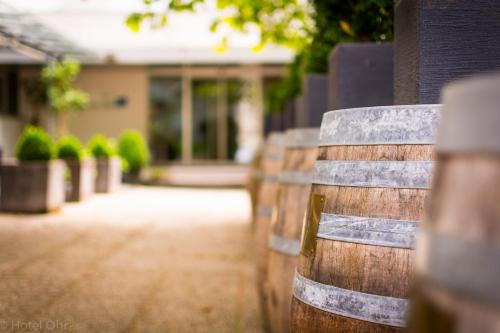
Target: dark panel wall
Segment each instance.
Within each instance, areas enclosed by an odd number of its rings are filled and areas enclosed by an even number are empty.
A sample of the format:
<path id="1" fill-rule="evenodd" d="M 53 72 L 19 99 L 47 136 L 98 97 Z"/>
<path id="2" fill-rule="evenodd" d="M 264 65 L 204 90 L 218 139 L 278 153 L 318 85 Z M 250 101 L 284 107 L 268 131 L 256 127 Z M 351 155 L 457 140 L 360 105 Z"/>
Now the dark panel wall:
<path id="1" fill-rule="evenodd" d="M 295 116 L 296 108 L 294 102 L 288 102 L 284 111 L 282 112 L 270 112 L 265 114 L 264 121 L 264 132 L 266 136 L 271 132 L 282 131 L 295 127 Z"/>
<path id="2" fill-rule="evenodd" d="M 395 10 L 395 104 L 415 104 L 438 103 L 441 89 L 443 85 L 453 80 L 465 77 L 472 74 L 500 69 L 500 0 L 398 0 Z"/>

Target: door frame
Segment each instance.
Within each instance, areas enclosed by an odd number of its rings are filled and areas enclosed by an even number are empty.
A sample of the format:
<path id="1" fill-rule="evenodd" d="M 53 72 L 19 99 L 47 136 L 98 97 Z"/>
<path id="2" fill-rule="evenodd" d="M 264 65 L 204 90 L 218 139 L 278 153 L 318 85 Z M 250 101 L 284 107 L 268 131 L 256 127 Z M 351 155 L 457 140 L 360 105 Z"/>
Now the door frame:
<path id="1" fill-rule="evenodd" d="M 161 67 L 153 66 L 149 68 L 149 77 L 173 77 L 180 78 L 182 87 L 181 96 L 181 123 L 182 132 L 181 136 L 182 150 L 182 164 L 193 164 L 192 142 L 193 128 L 192 81 L 196 79 L 212 79 L 216 81 L 218 85 L 219 92 L 217 100 L 217 123 L 218 127 L 217 136 L 217 161 L 228 161 L 227 142 L 228 138 L 227 133 L 228 126 L 227 121 L 228 103 L 227 98 L 227 83 L 229 79 L 238 79 L 251 81 L 255 94 L 255 107 L 259 115 L 260 122 L 259 127 L 260 137 L 262 138 L 264 133 L 263 82 L 264 76 L 284 76 L 286 71 L 283 65 L 270 66 L 247 64 L 249 65 L 224 65 L 202 66 L 193 66 L 189 65 Z"/>

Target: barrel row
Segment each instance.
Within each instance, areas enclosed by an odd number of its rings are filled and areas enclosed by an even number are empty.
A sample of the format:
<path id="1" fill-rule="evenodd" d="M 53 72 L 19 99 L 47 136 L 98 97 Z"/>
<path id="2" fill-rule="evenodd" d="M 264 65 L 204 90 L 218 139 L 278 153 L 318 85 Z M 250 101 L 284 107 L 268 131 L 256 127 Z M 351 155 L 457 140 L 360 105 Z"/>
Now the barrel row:
<path id="1" fill-rule="evenodd" d="M 500 303 L 500 238 L 496 221 L 500 214 L 496 202 L 499 194 L 500 163 L 497 155 L 500 151 L 499 123 L 500 79 L 489 77 L 476 82 L 464 82 L 445 89 L 444 105 L 425 105 L 360 108 L 328 112 L 324 116 L 316 146 L 297 147 L 285 145 L 282 170 L 274 179 L 279 188 L 267 240 L 268 255 L 266 312 L 270 319 L 271 332 L 402 332 L 408 329 L 413 332 L 456 332 L 457 327 L 464 331 L 471 331 L 471 322 L 478 331 L 497 332 L 499 312 L 493 308 Z M 315 161 L 301 164 L 301 159 L 313 160 L 303 156 L 308 150 Z M 415 290 L 411 314 L 409 293 L 412 286 Z"/>

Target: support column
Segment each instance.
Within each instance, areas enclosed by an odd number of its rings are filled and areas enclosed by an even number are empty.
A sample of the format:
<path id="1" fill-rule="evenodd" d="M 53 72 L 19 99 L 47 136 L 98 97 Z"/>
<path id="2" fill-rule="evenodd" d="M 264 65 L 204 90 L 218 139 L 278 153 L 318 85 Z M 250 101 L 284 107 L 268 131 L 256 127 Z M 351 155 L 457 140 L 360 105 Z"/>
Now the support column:
<path id="1" fill-rule="evenodd" d="M 264 90 L 263 79 L 262 74 L 259 67 L 258 75 L 257 75 L 254 80 L 255 108 L 257 113 L 258 113 L 260 121 L 260 136 L 263 137 L 264 135 L 264 95 L 263 88 Z"/>
<path id="2" fill-rule="evenodd" d="M 188 68 L 184 68 L 182 75 L 182 91 L 181 110 L 182 132 L 181 138 L 182 140 L 182 159 L 183 163 L 188 163 L 192 162 L 192 81 L 191 74 Z"/>
<path id="3" fill-rule="evenodd" d="M 228 130 L 227 107 L 228 103 L 227 96 L 227 80 L 222 77 L 218 79 L 217 113 L 217 156 L 219 160 L 227 160 L 228 156 L 228 150 L 227 152 L 228 144 Z"/>

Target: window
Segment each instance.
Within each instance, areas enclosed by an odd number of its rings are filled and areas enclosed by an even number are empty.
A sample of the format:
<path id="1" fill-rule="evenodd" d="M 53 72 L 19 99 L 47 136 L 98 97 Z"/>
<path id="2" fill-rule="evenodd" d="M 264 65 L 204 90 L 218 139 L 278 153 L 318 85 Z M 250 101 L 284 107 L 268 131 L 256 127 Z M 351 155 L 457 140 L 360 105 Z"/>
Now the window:
<path id="1" fill-rule="evenodd" d="M 175 161 L 182 159 L 182 148 L 181 133 L 182 129 L 181 108 L 181 92 L 182 86 L 180 78 L 173 78 L 153 77 L 150 81 L 150 100 L 151 112 L 150 141 L 154 162 Z"/>
<path id="2" fill-rule="evenodd" d="M 16 68 L 9 68 L 7 69 L 0 69 L 0 114 L 16 116 L 18 113 L 18 74 Z"/>

